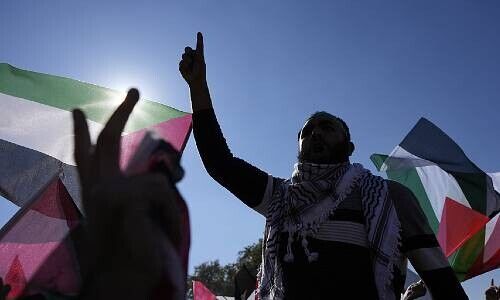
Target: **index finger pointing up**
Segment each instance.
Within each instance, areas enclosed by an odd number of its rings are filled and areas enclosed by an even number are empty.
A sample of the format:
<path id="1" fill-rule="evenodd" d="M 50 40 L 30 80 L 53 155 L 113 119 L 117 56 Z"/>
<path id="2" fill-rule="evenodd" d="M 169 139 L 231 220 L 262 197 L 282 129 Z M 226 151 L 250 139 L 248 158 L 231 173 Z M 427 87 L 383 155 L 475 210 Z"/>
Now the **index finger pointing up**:
<path id="1" fill-rule="evenodd" d="M 197 33 L 197 37 L 196 52 L 197 52 L 203 56 L 204 56 L 204 49 L 203 36 L 201 32 L 199 32 Z"/>

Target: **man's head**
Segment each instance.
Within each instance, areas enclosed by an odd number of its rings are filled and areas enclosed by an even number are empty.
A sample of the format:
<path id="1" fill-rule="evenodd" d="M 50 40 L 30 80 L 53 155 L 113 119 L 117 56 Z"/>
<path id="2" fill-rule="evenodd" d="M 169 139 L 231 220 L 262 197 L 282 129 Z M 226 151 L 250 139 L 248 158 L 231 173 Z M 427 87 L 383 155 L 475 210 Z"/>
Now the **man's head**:
<path id="1" fill-rule="evenodd" d="M 305 162 L 323 164 L 334 164 L 349 161 L 349 157 L 354 150 L 354 145 L 351 141 L 349 129 L 347 125 L 343 120 L 324 111 L 320 111 L 313 114 L 307 119 L 304 125 L 298 134 L 299 147 L 298 162 Z"/>

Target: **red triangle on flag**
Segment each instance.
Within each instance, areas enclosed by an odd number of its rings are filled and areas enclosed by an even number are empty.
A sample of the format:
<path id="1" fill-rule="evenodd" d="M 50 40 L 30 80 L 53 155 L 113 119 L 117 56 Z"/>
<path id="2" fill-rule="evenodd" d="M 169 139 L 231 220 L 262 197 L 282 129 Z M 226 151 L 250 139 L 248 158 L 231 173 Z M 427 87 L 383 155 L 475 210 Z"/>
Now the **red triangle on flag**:
<path id="1" fill-rule="evenodd" d="M 448 197 L 446 197 L 440 223 L 437 237 L 440 245 L 447 257 L 457 250 L 461 246 L 471 237 L 482 228 L 489 220 L 488 216 L 483 215 L 472 209 Z"/>
<path id="2" fill-rule="evenodd" d="M 62 181 L 58 178 L 51 182 L 35 202 L 29 208 L 32 210 L 38 211 L 48 217 L 66 220 L 69 228 L 72 229 L 79 223 L 81 217 L 70 195 Z"/>
<path id="3" fill-rule="evenodd" d="M 11 291 L 9 292 L 8 299 L 12 299 L 21 296 L 25 288 L 27 283 L 21 263 L 17 255 L 13 260 L 5 277 L 5 283 L 11 286 Z"/>
<path id="4" fill-rule="evenodd" d="M 202 282 L 193 280 L 193 300 L 216 300 L 216 297 Z"/>

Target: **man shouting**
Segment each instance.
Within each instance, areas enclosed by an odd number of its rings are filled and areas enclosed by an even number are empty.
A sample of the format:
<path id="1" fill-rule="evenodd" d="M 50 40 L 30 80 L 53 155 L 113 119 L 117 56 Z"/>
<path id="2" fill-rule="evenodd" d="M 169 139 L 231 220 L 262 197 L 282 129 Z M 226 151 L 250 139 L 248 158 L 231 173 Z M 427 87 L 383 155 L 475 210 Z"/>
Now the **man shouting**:
<path id="1" fill-rule="evenodd" d="M 349 158 L 355 149 L 347 124 L 341 119 L 327 112 L 317 112 L 308 117 L 298 136 L 298 160 L 289 179 L 276 178 L 232 155 L 226 143 L 214 113 L 207 83 L 202 34 L 198 33 L 196 49 L 186 47 L 178 68 L 190 87 L 193 116 L 193 130 L 197 146 L 206 169 L 213 178 L 248 206 L 266 217 L 262 263 L 259 274 L 259 294 L 262 299 L 330 299 L 337 298 L 360 299 L 399 299 L 403 288 L 408 257 L 435 299 L 467 299 L 465 294 L 441 250 L 413 194 L 402 185 L 373 175 L 359 164 L 351 164 Z"/>

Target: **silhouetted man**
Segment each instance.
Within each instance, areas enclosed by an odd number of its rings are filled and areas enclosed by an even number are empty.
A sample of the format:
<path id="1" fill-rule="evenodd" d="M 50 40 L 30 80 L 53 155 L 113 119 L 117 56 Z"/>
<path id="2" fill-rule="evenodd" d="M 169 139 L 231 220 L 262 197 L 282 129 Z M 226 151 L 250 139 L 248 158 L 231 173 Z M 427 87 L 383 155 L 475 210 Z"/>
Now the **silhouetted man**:
<path id="1" fill-rule="evenodd" d="M 259 294 L 262 299 L 331 299 L 339 296 L 360 299 L 399 299 L 403 288 L 406 269 L 406 257 L 409 258 L 435 299 L 463 299 L 467 298 L 442 252 L 437 241 L 412 193 L 402 185 L 373 175 L 359 164 L 350 164 L 349 159 L 354 149 L 348 126 L 343 120 L 325 112 L 317 112 L 307 119 L 298 136 L 299 154 L 291 178 L 285 179 L 274 177 L 238 158 L 233 156 L 227 146 L 214 113 L 207 83 L 202 34 L 198 33 L 196 50 L 186 47 L 179 66 L 180 71 L 190 88 L 193 113 L 193 130 L 198 149 L 206 169 L 213 178 L 247 205 L 264 216 L 266 220 L 263 248 L 263 259 L 259 276 Z"/>

